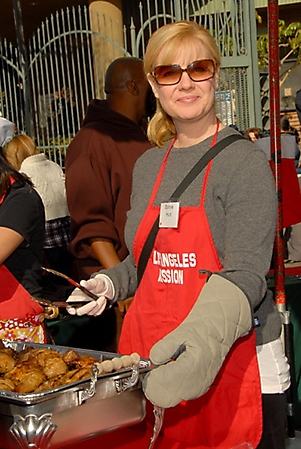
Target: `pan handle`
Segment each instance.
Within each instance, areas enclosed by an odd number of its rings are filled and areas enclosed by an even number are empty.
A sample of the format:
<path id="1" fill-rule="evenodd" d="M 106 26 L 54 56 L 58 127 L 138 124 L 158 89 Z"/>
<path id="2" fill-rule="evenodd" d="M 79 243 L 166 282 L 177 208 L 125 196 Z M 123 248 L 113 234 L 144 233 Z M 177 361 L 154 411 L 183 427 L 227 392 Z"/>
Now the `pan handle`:
<path id="1" fill-rule="evenodd" d="M 90 384 L 88 389 L 83 390 L 79 391 L 79 405 L 80 405 L 85 401 L 90 398 L 94 396 L 96 391 L 97 383 L 98 369 L 96 364 L 94 364 L 91 369 L 91 379 Z"/>
<path id="2" fill-rule="evenodd" d="M 133 365 L 131 369 L 132 369 L 132 372 L 130 377 L 121 378 L 115 380 L 115 386 L 117 393 L 121 393 L 125 391 L 130 388 L 134 387 L 138 382 L 139 378 L 139 365 Z"/>

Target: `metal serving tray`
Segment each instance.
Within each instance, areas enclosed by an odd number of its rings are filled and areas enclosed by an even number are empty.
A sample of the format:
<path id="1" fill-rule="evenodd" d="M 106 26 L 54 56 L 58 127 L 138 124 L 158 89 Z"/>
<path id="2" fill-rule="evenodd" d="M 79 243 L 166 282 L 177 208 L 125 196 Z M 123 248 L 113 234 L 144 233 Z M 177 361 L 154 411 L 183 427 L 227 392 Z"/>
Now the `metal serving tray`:
<path id="1" fill-rule="evenodd" d="M 145 399 L 141 387 L 141 382 L 144 376 L 151 368 L 150 362 L 146 359 L 141 359 L 139 366 L 127 368 L 110 374 L 98 375 L 97 369 L 92 369 L 91 379 L 86 379 L 64 386 L 42 392 L 29 394 L 21 394 L 0 390 L 0 449 L 34 448 L 47 449 L 45 448 L 57 449 L 118 428 L 126 427 L 143 420 L 145 416 Z M 4 345 L 19 351 L 29 347 L 52 349 L 63 354 L 68 350 L 73 349 L 80 354 L 88 354 L 101 361 L 121 356 L 117 354 L 60 346 L 36 344 L 13 341 L 3 340 Z"/>

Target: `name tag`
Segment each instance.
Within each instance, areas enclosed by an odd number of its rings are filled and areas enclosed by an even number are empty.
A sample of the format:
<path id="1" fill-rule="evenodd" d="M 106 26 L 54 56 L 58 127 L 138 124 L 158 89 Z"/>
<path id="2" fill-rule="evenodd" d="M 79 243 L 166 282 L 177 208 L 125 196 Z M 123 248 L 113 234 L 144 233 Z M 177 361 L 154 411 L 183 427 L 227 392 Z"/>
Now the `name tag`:
<path id="1" fill-rule="evenodd" d="M 177 228 L 178 226 L 179 215 L 180 203 L 178 202 L 167 202 L 165 203 L 161 203 L 160 212 L 159 223 L 159 227 L 162 228 Z"/>

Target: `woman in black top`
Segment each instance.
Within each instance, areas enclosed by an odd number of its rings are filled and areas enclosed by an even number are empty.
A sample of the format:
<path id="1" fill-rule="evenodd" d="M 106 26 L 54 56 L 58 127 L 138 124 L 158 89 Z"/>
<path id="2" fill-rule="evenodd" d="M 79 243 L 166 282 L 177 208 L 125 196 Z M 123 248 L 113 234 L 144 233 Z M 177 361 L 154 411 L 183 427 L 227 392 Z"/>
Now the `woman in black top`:
<path id="1" fill-rule="evenodd" d="M 31 296 L 42 297 L 42 269 L 45 222 L 44 207 L 41 199 L 30 181 L 11 167 L 5 159 L 0 146 L 0 338 L 33 342 L 38 343 L 47 343 L 47 334 L 43 322 L 43 315 L 44 309 L 36 302 L 31 300 Z"/>
<path id="2" fill-rule="evenodd" d="M 43 258 L 43 247 L 45 224 L 44 208 L 40 197 L 34 189 L 31 182 L 21 174 L 13 169 L 6 161 L 1 150 L 0 159 L 0 264 L 4 264 L 29 293 L 33 295 L 39 295 L 41 292 L 41 269 Z"/>

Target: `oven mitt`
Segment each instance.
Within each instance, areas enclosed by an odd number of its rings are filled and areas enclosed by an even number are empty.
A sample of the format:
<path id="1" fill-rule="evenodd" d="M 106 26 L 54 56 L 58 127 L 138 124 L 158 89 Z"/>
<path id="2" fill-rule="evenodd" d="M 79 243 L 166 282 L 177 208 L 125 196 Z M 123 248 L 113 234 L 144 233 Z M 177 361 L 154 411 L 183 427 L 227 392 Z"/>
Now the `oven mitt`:
<path id="1" fill-rule="evenodd" d="M 88 280 L 84 280 L 80 281 L 80 284 L 91 292 L 99 296 L 99 299 L 95 301 L 91 300 L 88 303 L 81 307 L 67 307 L 68 314 L 81 316 L 83 315 L 98 316 L 103 312 L 106 307 L 107 303 L 107 299 L 111 300 L 114 298 L 115 290 L 112 282 L 110 278 L 103 274 L 99 274 L 94 277 Z M 67 302 L 73 301 L 80 301 L 89 299 L 80 289 L 76 288 L 72 293 L 67 300 Z"/>
<path id="2" fill-rule="evenodd" d="M 153 404 L 165 408 L 173 407 L 183 400 L 195 399 L 206 393 L 217 375 L 228 352 L 235 341 L 240 337 L 245 335 L 251 330 L 252 322 L 250 305 L 244 293 L 234 284 L 221 276 L 213 274 L 204 286 L 199 297 L 188 315 L 180 325 L 153 346 L 150 352 L 150 360 L 156 365 L 162 365 L 148 372 L 143 382 L 143 390 L 146 396 Z"/>

